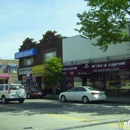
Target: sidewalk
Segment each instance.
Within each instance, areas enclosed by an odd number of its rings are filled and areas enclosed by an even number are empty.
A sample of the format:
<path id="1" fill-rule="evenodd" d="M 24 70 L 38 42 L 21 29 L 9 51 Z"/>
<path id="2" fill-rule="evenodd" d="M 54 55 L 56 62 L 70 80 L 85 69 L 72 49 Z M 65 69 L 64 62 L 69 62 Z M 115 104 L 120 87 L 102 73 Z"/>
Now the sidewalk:
<path id="1" fill-rule="evenodd" d="M 108 96 L 106 101 L 109 102 L 122 103 L 126 103 L 130 104 L 130 97 L 118 96 L 120 97 L 116 96 L 118 97 L 112 96 Z"/>
<path id="2" fill-rule="evenodd" d="M 106 100 L 106 102 L 119 103 L 125 103 L 130 104 L 130 97 L 122 97 L 124 96 L 120 97 L 122 96 L 118 97 L 119 96 L 115 97 L 117 96 L 108 96 Z M 59 100 L 58 97 L 60 95 L 57 95 L 53 96 L 52 94 L 48 94 L 43 98 L 45 99 L 58 100 Z"/>

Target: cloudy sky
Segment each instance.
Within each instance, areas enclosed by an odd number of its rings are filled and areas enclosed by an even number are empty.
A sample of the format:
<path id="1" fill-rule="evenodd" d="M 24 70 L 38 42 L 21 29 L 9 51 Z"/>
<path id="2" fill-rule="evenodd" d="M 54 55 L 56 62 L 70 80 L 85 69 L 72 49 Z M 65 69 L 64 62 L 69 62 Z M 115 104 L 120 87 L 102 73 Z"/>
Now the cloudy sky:
<path id="1" fill-rule="evenodd" d="M 0 0 L 0 58 L 3 59 L 14 59 L 14 54 L 19 51 L 20 46 L 22 45 L 24 40 L 28 37 L 33 39 L 38 42 L 43 38 L 43 34 L 44 34 L 49 30 L 53 31 L 57 31 L 57 34 L 61 34 L 63 36 L 69 36 L 67 37 L 73 36 L 79 34 L 74 29 L 79 27 L 76 24 L 79 20 L 76 15 L 77 13 L 81 13 L 85 10 L 89 10 L 88 9 L 86 1 L 82 0 Z"/>

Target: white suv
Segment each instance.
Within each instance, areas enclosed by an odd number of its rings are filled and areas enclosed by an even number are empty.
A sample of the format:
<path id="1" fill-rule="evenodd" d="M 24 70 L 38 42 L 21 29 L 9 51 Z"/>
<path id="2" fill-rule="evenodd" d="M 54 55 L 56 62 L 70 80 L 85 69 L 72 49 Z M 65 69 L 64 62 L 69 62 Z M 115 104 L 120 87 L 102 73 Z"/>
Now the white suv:
<path id="1" fill-rule="evenodd" d="M 19 103 L 23 103 L 26 97 L 26 93 L 25 88 L 22 84 L 1 84 L 0 87 L 0 100 L 2 100 L 2 103 L 8 103 L 8 101 L 19 101 Z"/>

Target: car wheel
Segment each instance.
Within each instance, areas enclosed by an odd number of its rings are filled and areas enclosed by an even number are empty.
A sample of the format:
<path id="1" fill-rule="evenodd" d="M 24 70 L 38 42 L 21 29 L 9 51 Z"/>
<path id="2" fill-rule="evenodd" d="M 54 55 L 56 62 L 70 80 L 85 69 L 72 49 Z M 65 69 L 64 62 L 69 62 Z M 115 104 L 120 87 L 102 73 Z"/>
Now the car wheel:
<path id="1" fill-rule="evenodd" d="M 20 99 L 19 102 L 20 103 L 24 103 L 24 99 Z"/>
<path id="2" fill-rule="evenodd" d="M 7 100 L 5 96 L 2 97 L 2 102 L 3 104 L 7 103 Z"/>
<path id="3" fill-rule="evenodd" d="M 31 98 L 29 93 L 28 95 L 27 93 L 27 98 L 30 99 Z"/>
<path id="4" fill-rule="evenodd" d="M 86 96 L 85 95 L 82 99 L 83 104 L 84 103 L 88 103 L 89 101 L 88 97 Z"/>
<path id="5" fill-rule="evenodd" d="M 66 98 L 63 94 L 60 99 L 62 101 L 60 102 L 65 102 L 66 100 Z"/>

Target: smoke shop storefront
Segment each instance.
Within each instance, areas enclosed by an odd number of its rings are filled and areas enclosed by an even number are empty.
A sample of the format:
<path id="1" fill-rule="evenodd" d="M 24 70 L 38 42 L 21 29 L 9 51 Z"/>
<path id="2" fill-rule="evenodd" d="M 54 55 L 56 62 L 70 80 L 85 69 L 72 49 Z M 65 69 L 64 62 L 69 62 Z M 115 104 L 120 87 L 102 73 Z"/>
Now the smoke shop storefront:
<path id="1" fill-rule="evenodd" d="M 63 68 L 63 73 L 66 74 L 66 79 L 65 86 L 66 88 L 70 88 L 74 86 L 82 85 L 86 85 L 93 86 L 101 90 L 107 91 L 106 92 L 107 95 L 118 96 L 130 96 L 130 60 L 121 60 L 119 61 L 115 61 L 96 63 L 89 63 L 76 66 L 66 67 Z"/>
<path id="2" fill-rule="evenodd" d="M 69 66 L 65 66 L 63 67 L 62 72 L 65 76 L 64 89 L 64 91 L 68 90 L 73 87 L 87 85 L 91 85 L 92 87 L 92 72 L 88 72 L 86 68 L 85 69 L 82 67 L 85 67 L 85 65 L 71 65 Z"/>
<path id="3" fill-rule="evenodd" d="M 119 61 L 115 61 L 99 63 L 96 63 L 89 66 L 89 70 L 92 71 L 93 75 L 93 80 L 94 86 L 102 90 L 105 90 L 107 94 L 107 95 L 120 96 L 129 96 L 130 94 L 130 68 L 130 60 L 121 60 Z"/>

